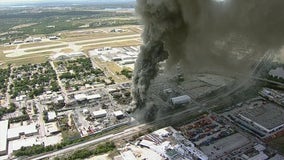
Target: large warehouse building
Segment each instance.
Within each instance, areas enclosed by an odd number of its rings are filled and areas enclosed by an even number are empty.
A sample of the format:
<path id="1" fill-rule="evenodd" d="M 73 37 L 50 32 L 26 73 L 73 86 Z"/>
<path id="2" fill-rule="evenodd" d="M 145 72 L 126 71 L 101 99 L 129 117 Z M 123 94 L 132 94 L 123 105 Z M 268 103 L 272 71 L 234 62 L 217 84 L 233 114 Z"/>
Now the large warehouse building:
<path id="1" fill-rule="evenodd" d="M 31 125 L 23 126 L 18 126 L 20 127 L 12 128 L 8 129 L 8 134 L 7 138 L 9 141 L 12 140 L 19 139 L 21 135 L 30 136 L 34 135 L 38 133 L 38 131 L 36 127 L 36 124 L 29 124 Z"/>
<path id="2" fill-rule="evenodd" d="M 101 118 L 106 116 L 107 115 L 107 111 L 105 110 L 97 110 L 99 111 L 94 111 L 93 114 L 94 117 L 97 118 Z"/>
<path id="3" fill-rule="evenodd" d="M 171 103 L 176 106 L 177 105 L 183 105 L 188 104 L 191 100 L 191 99 L 188 95 L 184 95 L 182 96 L 171 98 Z"/>
<path id="4" fill-rule="evenodd" d="M 4 120 L 6 121 L 0 121 L 0 126 L 2 131 L 0 133 L 0 155 L 6 155 L 7 153 L 7 143 L 8 127 L 8 120 Z"/>
<path id="5" fill-rule="evenodd" d="M 9 144 L 9 149 L 11 149 L 10 146 L 13 146 L 13 149 L 17 148 L 20 149 L 22 145 L 23 146 L 30 146 L 37 143 L 29 142 L 34 139 L 32 138 L 30 139 L 26 137 L 32 136 L 38 134 L 38 131 L 36 127 L 36 124 L 32 124 L 28 125 L 15 127 L 13 128 L 9 128 L 9 121 L 7 120 L 3 121 L 0 121 L 0 126 L 1 130 L 0 135 L 0 156 L 8 154 L 8 142 Z M 21 139 L 22 134 L 23 135 L 25 135 L 25 139 Z M 24 142 L 28 142 L 28 145 L 24 144 Z"/>
<path id="6" fill-rule="evenodd" d="M 266 103 L 262 101 L 256 101 L 258 102 L 253 102 L 244 107 L 243 109 L 236 113 L 236 117 L 237 117 L 251 125 L 251 127 L 255 128 L 266 133 L 272 133 L 276 131 L 280 130 L 284 128 L 284 116 L 283 118 L 284 113 L 284 109 L 277 105 L 272 103 Z"/>

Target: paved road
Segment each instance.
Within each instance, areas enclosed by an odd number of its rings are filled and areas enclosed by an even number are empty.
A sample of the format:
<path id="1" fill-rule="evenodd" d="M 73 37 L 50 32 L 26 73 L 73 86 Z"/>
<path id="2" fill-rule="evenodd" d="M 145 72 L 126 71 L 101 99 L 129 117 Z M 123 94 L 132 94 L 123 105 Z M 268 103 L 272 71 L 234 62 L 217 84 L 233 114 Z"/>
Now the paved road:
<path id="1" fill-rule="evenodd" d="M 13 79 L 9 76 L 8 84 L 7 84 L 6 99 L 6 103 L 2 106 L 7 107 L 9 107 L 11 96 L 9 93 L 10 93 L 10 87 L 13 82 Z M 11 70 L 10 74 L 13 73 L 14 68 L 15 67 L 11 66 Z"/>
<path id="2" fill-rule="evenodd" d="M 35 100 L 34 99 L 35 106 L 38 108 L 39 112 L 39 116 L 38 120 L 40 121 L 38 121 L 40 126 L 39 130 L 39 134 L 41 137 L 45 137 L 46 136 L 45 127 L 45 123 L 43 117 L 43 110 L 44 110 L 42 105 L 41 105 L 39 101 Z"/>
<path id="3" fill-rule="evenodd" d="M 64 97 L 64 99 L 65 103 L 69 103 L 69 100 L 66 89 L 65 88 L 65 87 L 61 81 L 59 77 L 60 73 L 59 75 L 58 71 L 55 66 L 53 61 L 50 61 L 50 64 L 55 72 L 56 72 L 57 81 L 59 86 L 60 86 L 62 94 Z"/>

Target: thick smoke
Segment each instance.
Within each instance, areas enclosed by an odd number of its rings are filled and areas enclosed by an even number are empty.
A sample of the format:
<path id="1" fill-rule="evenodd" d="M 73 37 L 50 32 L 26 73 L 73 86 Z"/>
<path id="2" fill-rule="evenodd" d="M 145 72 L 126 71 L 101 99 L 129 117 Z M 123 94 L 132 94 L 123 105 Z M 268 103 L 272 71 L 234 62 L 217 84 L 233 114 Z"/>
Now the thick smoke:
<path id="1" fill-rule="evenodd" d="M 133 80 L 133 95 L 136 102 L 137 108 L 142 108 L 146 105 L 147 91 L 151 82 L 157 75 L 159 62 L 166 60 L 168 68 L 180 62 L 184 71 L 191 73 L 198 72 L 221 72 L 231 74 L 248 72 L 253 63 L 269 50 L 278 51 L 283 44 L 284 36 L 284 0 L 182 0 L 137 0 L 137 12 L 141 17 L 144 27 L 143 39 L 144 43 L 141 47 L 141 52 L 139 55 L 135 68 L 135 74 Z"/>

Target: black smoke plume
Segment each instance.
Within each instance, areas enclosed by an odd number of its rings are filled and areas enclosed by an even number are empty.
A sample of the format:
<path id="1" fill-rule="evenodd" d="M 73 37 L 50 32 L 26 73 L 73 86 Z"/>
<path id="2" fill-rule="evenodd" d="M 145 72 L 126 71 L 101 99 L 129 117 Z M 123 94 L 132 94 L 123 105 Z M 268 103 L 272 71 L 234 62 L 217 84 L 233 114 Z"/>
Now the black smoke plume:
<path id="1" fill-rule="evenodd" d="M 168 68 L 178 63 L 182 66 L 183 70 L 189 73 L 200 72 L 220 72 L 228 74 L 241 73 L 245 73 L 249 72 L 251 65 L 257 61 L 260 57 L 270 50 L 278 51 L 282 47 L 284 38 L 284 0 L 137 0 L 136 12 L 139 14 L 144 25 L 143 42 L 139 56 L 135 66 L 135 74 L 133 80 L 133 94 L 137 108 L 141 109 L 146 106 L 147 92 L 151 82 L 157 75 L 159 62 L 166 60 Z"/>

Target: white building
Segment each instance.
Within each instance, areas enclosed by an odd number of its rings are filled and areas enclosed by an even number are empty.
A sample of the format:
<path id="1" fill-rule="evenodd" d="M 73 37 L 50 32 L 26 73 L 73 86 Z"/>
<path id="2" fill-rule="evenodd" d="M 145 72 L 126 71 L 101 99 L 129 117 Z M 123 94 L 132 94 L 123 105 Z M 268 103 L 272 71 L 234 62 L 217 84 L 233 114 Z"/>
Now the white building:
<path id="1" fill-rule="evenodd" d="M 99 111 L 94 111 L 93 114 L 95 118 L 101 118 L 106 116 L 107 112 L 106 110 L 97 110 Z"/>
<path id="2" fill-rule="evenodd" d="M 120 63 L 122 65 L 133 64 L 137 61 L 135 60 L 122 60 Z"/>
<path id="3" fill-rule="evenodd" d="M 51 36 L 47 38 L 49 38 L 49 40 L 57 40 L 59 38 L 56 36 Z"/>
<path id="4" fill-rule="evenodd" d="M 23 147 L 27 147 L 35 145 L 39 145 L 42 143 L 36 138 L 38 137 L 30 137 L 28 138 L 20 139 L 12 141 L 9 141 L 9 147 L 8 147 L 9 149 L 8 154 L 10 154 L 14 151 L 21 149 Z"/>
<path id="5" fill-rule="evenodd" d="M 74 95 L 75 100 L 78 101 L 83 101 L 87 99 L 87 95 L 85 94 L 78 94 Z"/>
<path id="6" fill-rule="evenodd" d="M 35 124 L 31 124 L 31 125 L 22 126 L 14 128 L 12 128 L 8 129 L 8 137 L 7 135 L 8 138 L 6 139 L 11 140 L 19 139 L 21 135 L 30 136 L 34 135 L 38 133 L 38 131 Z"/>
<path id="7" fill-rule="evenodd" d="M 57 103 L 61 103 L 64 102 L 64 97 L 62 95 L 58 95 L 57 100 L 56 98 L 57 102 Z"/>
<path id="8" fill-rule="evenodd" d="M 87 101 L 88 100 L 99 99 L 101 98 L 101 95 L 99 94 L 94 94 L 86 96 Z"/>
<path id="9" fill-rule="evenodd" d="M 122 111 L 116 111 L 113 113 L 116 118 L 119 119 L 123 118 L 124 114 Z"/>
<path id="10" fill-rule="evenodd" d="M 0 135 L 0 155 L 6 155 L 7 153 L 7 143 L 8 127 L 8 120 L 4 120 L 6 121 L 0 121 L 0 126 L 1 130 Z"/>
<path id="11" fill-rule="evenodd" d="M 33 42 L 38 42 L 42 41 L 42 38 L 40 37 L 35 37 L 37 38 L 33 38 Z"/>
<path id="12" fill-rule="evenodd" d="M 71 58 L 65 53 L 58 53 L 53 55 L 50 57 L 52 60 L 63 60 Z"/>
<path id="13" fill-rule="evenodd" d="M 143 140 L 139 142 L 139 145 L 146 147 L 155 152 L 166 159 L 173 160 L 177 159 L 177 157 L 183 157 L 182 159 L 195 159 L 199 158 L 201 160 L 208 160 L 208 158 L 202 151 L 195 147 L 193 143 L 189 141 L 173 128 L 172 127 L 168 127 L 166 128 L 160 129 L 150 134 L 144 136 Z M 168 154 L 168 150 L 172 150 L 173 151 L 177 153 L 174 155 Z"/>
<path id="14" fill-rule="evenodd" d="M 261 129 L 261 130 L 266 132 L 268 133 L 272 133 L 281 129 L 284 128 L 284 124 L 281 124 L 271 128 L 269 128 L 259 123 L 258 123 L 251 119 L 241 114 L 237 115 L 242 119 L 250 123 L 251 124 L 255 125 L 256 126 Z"/>
<path id="15" fill-rule="evenodd" d="M 48 136 L 56 134 L 60 132 L 60 131 L 59 127 L 58 127 L 56 122 L 51 122 L 53 123 L 47 123 L 45 124 L 45 128 L 47 135 Z"/>
<path id="16" fill-rule="evenodd" d="M 90 113 L 90 111 L 89 110 L 85 108 L 84 110 L 83 108 L 83 114 L 85 114 L 86 115 Z"/>
<path id="17" fill-rule="evenodd" d="M 73 52 L 71 53 L 57 53 L 51 56 L 50 58 L 53 60 L 64 60 L 74 58 L 80 57 L 84 57 L 85 56 L 83 52 Z"/>
<path id="18" fill-rule="evenodd" d="M 137 160 L 133 153 L 130 151 L 126 151 L 121 153 L 121 158 L 122 156 L 123 160 Z"/>
<path id="19" fill-rule="evenodd" d="M 70 56 L 68 57 L 75 58 L 79 57 L 83 57 L 86 55 L 82 52 L 74 52 L 67 54 Z"/>
<path id="20" fill-rule="evenodd" d="M 182 96 L 171 98 L 171 103 L 174 105 L 181 105 L 188 104 L 191 100 L 191 99 L 188 95 L 184 95 Z"/>
<path id="21" fill-rule="evenodd" d="M 49 112 L 48 113 L 48 121 L 51 122 L 49 121 L 54 121 L 55 120 L 57 116 L 56 117 L 56 112 L 55 111 L 51 111 Z"/>
<path id="22" fill-rule="evenodd" d="M 284 79 L 284 69 L 282 67 L 278 67 L 278 68 L 270 70 L 269 73 L 270 76 L 275 77 L 279 79 L 282 78 L 280 79 Z"/>
<path id="23" fill-rule="evenodd" d="M 16 97 L 16 101 L 22 101 L 26 99 L 26 95 L 21 95 Z"/>

